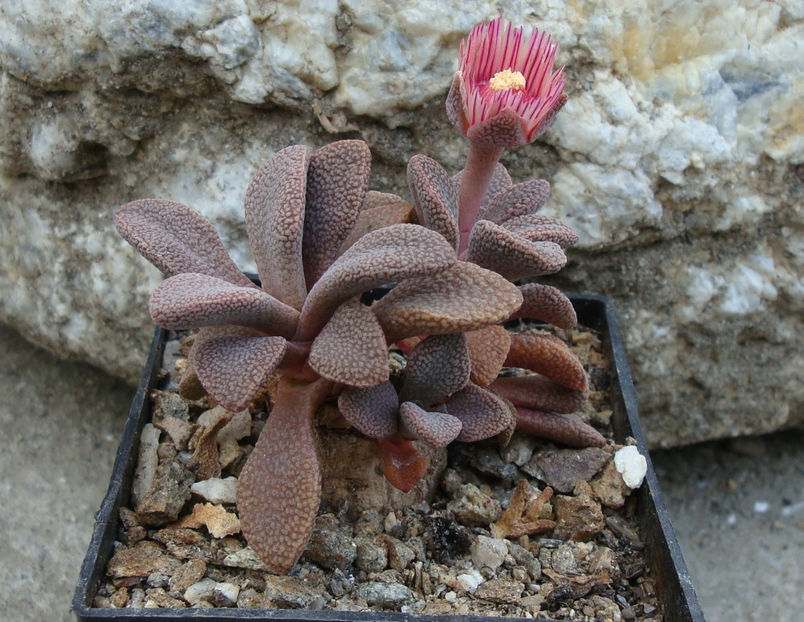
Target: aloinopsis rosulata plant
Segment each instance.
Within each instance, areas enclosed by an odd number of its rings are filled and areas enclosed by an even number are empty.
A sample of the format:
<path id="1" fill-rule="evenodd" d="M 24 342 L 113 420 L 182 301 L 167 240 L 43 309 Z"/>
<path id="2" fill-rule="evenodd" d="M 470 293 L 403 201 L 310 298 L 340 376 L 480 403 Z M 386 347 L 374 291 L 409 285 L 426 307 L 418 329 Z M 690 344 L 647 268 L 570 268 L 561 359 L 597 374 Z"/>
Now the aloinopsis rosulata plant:
<path id="1" fill-rule="evenodd" d="M 119 207 L 114 219 L 120 234 L 167 276 L 151 295 L 149 310 L 155 322 L 168 329 L 198 329 L 179 390 L 190 397 L 203 393 L 233 412 L 246 408 L 274 373 L 280 378 L 267 422 L 238 479 L 237 502 L 242 529 L 250 545 L 272 570 L 286 573 L 296 563 L 309 537 L 320 499 L 321 475 L 315 448 L 315 411 L 324 400 L 335 397 L 345 420 L 378 443 L 388 481 L 402 490 L 412 489 L 428 465 L 416 442 L 442 447 L 455 440 L 471 442 L 513 432 L 514 427 L 572 445 L 601 444 L 603 438 L 592 428 L 565 414 L 579 409 L 586 399 L 587 381 L 580 363 L 561 341 L 548 335 L 509 333 L 501 323 L 521 316 L 571 328 L 576 320 L 570 301 L 553 286 L 514 282 L 558 271 L 566 261 L 563 249 L 578 239 L 567 225 L 536 213 L 549 195 L 548 182 L 537 180 L 514 185 L 498 159 L 504 147 L 530 142 L 546 125 L 564 101 L 562 72 L 551 73 L 555 49 L 542 34 L 525 41 L 521 30 L 502 26 L 501 19 L 475 28 L 461 50 L 461 67 L 448 97 L 448 115 L 471 142 L 466 169 L 451 178 L 436 161 L 422 155 L 412 157 L 407 170 L 413 205 L 394 195 L 367 190 L 371 159 L 367 145 L 359 140 L 338 141 L 310 153 L 299 144 L 280 150 L 256 173 L 245 194 L 245 218 L 250 247 L 259 272 L 260 287 L 244 276 L 229 257 L 211 223 L 189 207 L 172 201 L 146 198 Z M 396 344 L 408 355 L 404 372 L 390 376 L 388 345 Z M 364 304 L 362 294 L 388 283 L 394 288 L 375 304 Z M 522 377 L 498 378 L 503 365 L 534 371 Z"/>

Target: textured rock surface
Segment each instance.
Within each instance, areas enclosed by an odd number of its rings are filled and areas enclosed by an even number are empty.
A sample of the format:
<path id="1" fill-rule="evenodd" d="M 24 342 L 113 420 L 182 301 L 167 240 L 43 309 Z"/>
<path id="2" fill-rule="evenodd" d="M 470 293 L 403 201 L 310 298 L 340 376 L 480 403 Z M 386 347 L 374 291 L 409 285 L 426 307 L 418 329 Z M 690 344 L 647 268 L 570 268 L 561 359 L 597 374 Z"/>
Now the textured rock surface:
<path id="1" fill-rule="evenodd" d="M 507 152 L 504 159 L 516 180 L 541 175 L 554 185 L 544 212 L 570 220 L 582 237 L 558 283 L 576 291 L 604 292 L 615 299 L 640 395 L 644 423 L 652 443 L 665 445 L 802 424 L 801 382 L 804 239 L 801 210 L 804 125 L 797 96 L 804 90 L 804 12 L 795 1 L 711 0 L 668 9 L 657 0 L 630 3 L 550 0 L 535 10 L 516 0 L 502 2 L 404 3 L 302 0 L 264 4 L 246 0 L 177 2 L 129 0 L 114 4 L 68 0 L 55 7 L 34 1 L 0 9 L 0 285 L 0 318 L 60 354 L 86 359 L 130 381 L 138 376 L 151 328 L 144 301 L 160 278 L 113 231 L 110 212 L 119 204 L 138 197 L 159 196 L 191 204 L 213 220 L 240 267 L 253 268 L 246 248 L 241 204 L 247 181 L 265 157 L 293 141 L 315 146 L 343 136 L 367 139 L 375 156 L 371 187 L 403 192 L 405 160 L 416 151 L 433 155 L 452 171 L 460 166 L 468 145 L 447 125 L 442 102 L 456 64 L 456 46 L 474 22 L 493 16 L 500 7 L 512 20 L 546 27 L 560 43 L 558 62 L 567 65 L 569 102 L 542 143 Z"/>

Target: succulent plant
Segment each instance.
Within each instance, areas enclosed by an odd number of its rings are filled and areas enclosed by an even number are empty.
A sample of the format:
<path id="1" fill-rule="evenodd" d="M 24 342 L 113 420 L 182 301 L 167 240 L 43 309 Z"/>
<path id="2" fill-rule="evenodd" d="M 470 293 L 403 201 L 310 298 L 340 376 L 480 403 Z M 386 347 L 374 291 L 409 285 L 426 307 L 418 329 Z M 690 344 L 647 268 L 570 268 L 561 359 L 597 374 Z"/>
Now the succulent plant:
<path id="1" fill-rule="evenodd" d="M 212 225 L 193 209 L 172 201 L 148 199 L 125 204 L 116 211 L 115 222 L 120 234 L 168 277 L 152 293 L 148 307 L 155 322 L 168 329 L 199 329 L 188 358 L 189 369 L 181 383 L 185 394 L 196 389 L 195 377 L 211 398 L 232 411 L 244 410 L 273 373 L 281 373 L 277 396 L 264 429 L 238 480 L 238 506 L 242 526 L 248 542 L 273 571 L 286 572 L 294 565 L 307 541 L 320 500 L 320 471 L 314 447 L 314 413 L 322 401 L 337 391 L 382 391 L 389 379 L 388 342 L 428 334 L 412 360 L 403 395 L 422 392 L 427 379 L 415 376 L 429 366 L 438 373 L 450 365 L 468 367 L 466 356 L 457 363 L 450 360 L 458 346 L 436 348 L 437 343 L 463 343 L 462 333 L 495 324 L 511 315 L 523 302 L 518 289 L 496 273 L 458 259 L 454 249 L 440 234 L 418 224 L 399 222 L 367 227 L 363 235 L 348 239 L 364 206 L 370 163 L 369 149 L 362 141 L 348 140 L 329 144 L 310 155 L 304 146 L 292 146 L 277 152 L 255 175 L 245 195 L 246 228 L 262 286 L 258 287 L 243 275 L 228 256 Z M 388 425 L 373 434 L 389 457 L 386 461 L 388 479 L 405 488 L 414 485 L 423 459 L 397 427 Z M 487 410 L 465 414 L 466 427 L 478 427 L 477 419 L 492 418 L 496 424 L 485 424 L 489 435 L 499 432 L 502 402 L 494 396 Z M 469 376 L 460 383 L 444 384 L 427 392 L 427 399 L 451 395 L 456 404 Z M 362 293 L 388 283 L 397 286 L 373 308 L 361 302 Z M 405 417 L 426 437 L 439 426 L 418 412 Z M 415 470 L 392 458 L 404 454 L 414 457 Z M 459 411 L 448 417 L 455 428 Z"/>

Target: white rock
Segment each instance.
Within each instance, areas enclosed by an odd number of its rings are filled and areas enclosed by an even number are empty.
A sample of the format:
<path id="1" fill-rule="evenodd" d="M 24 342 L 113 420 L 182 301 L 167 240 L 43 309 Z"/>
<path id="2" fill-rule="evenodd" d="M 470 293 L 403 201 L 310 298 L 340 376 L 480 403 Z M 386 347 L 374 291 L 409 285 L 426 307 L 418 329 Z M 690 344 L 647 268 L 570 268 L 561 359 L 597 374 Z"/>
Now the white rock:
<path id="1" fill-rule="evenodd" d="M 199 495 L 208 501 L 217 504 L 231 504 L 236 502 L 236 496 L 237 478 L 232 476 L 223 479 L 217 478 L 212 478 L 196 482 L 192 484 L 190 489 L 192 493 Z"/>
<path id="2" fill-rule="evenodd" d="M 198 582 L 188 587 L 183 594 L 184 599 L 188 601 L 191 605 L 195 606 L 201 601 L 209 601 L 213 596 L 214 592 L 220 584 L 212 579 L 207 577 L 202 579 Z"/>
<path id="3" fill-rule="evenodd" d="M 470 547 L 471 557 L 475 567 L 479 569 L 485 567 L 495 570 L 502 564 L 508 551 L 505 539 L 491 538 L 480 534 Z"/>
<path id="4" fill-rule="evenodd" d="M 614 463 L 617 470 L 622 476 L 624 481 L 629 488 L 634 489 L 638 488 L 642 483 L 647 471 L 647 462 L 645 457 L 640 454 L 636 446 L 625 446 L 615 452 L 614 459 Z"/>
<path id="5" fill-rule="evenodd" d="M 457 575 L 456 580 L 458 586 L 464 590 L 471 593 L 475 591 L 479 585 L 485 581 L 485 579 L 481 573 L 476 569 L 472 569 L 467 572 Z"/>
<path id="6" fill-rule="evenodd" d="M 150 423 L 146 423 L 143 427 L 140 437 L 139 452 L 137 465 L 134 476 L 132 488 L 132 495 L 135 507 L 139 506 L 140 502 L 151 487 L 158 463 L 158 459 L 157 452 L 161 431 Z"/>

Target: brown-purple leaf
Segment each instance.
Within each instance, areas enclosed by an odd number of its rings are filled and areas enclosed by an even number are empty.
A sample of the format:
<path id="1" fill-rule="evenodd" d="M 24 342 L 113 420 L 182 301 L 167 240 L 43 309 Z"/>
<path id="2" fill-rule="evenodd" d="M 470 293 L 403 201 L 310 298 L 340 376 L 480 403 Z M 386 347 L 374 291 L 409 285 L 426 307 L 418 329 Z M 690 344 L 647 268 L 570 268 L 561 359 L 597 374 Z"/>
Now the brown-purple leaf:
<path id="1" fill-rule="evenodd" d="M 293 145 L 278 152 L 259 169 L 248 186 L 245 198 L 245 218 L 250 245 L 258 270 L 263 290 L 274 297 L 297 309 L 301 309 L 307 290 L 305 284 L 302 256 L 302 248 L 308 163 L 309 158 L 306 146 Z"/>
<path id="2" fill-rule="evenodd" d="M 471 374 L 470 379 L 473 383 L 483 386 L 489 385 L 498 375 L 507 356 L 511 341 L 509 333 L 502 326 L 494 325 L 465 333 L 471 364 Z"/>
<path id="3" fill-rule="evenodd" d="M 537 179 L 520 183 L 505 189 L 492 196 L 479 211 L 478 220 L 487 220 L 500 224 L 511 218 L 534 213 L 543 206 L 550 194 L 550 184 L 544 180 Z"/>
<path id="4" fill-rule="evenodd" d="M 194 367 L 199 379 L 209 395 L 216 401 L 229 410 L 236 412 L 245 409 L 282 360 L 287 346 L 286 340 L 281 337 L 216 337 L 204 341 L 194 354 L 193 361 Z"/>
<path id="5" fill-rule="evenodd" d="M 338 407 L 345 420 L 362 433 L 371 438 L 379 439 L 389 437 L 397 431 L 397 416 L 399 404 L 396 390 L 390 382 L 384 382 L 375 386 L 366 388 L 346 387 L 338 397 Z"/>
<path id="6" fill-rule="evenodd" d="M 330 383 L 322 380 L 306 385 L 296 384 L 283 379 L 278 387 L 278 395 L 265 426 L 238 479 L 237 492 L 237 504 L 242 530 L 249 545 L 272 572 L 287 573 L 296 563 L 309 539 L 320 502 L 321 486 L 320 468 L 316 454 L 313 424 L 315 410 L 327 395 Z"/>
<path id="7" fill-rule="evenodd" d="M 514 285 L 496 273 L 467 262 L 457 262 L 447 269 L 435 274 L 402 282 L 372 307 L 390 342 L 421 334 L 443 334 L 472 330 L 503 321 L 521 305 L 521 295 Z"/>
<path id="8" fill-rule="evenodd" d="M 310 366 L 320 375 L 331 380 L 351 386 L 368 387 L 387 381 L 389 377 L 388 352 L 384 333 L 372 311 L 360 302 L 359 298 L 354 298 L 339 307 L 312 343 L 309 359 Z"/>
<path id="9" fill-rule="evenodd" d="M 524 278 L 555 273 L 565 265 L 567 258 L 560 246 L 552 242 L 531 242 L 487 220 L 480 220 L 474 226 L 469 239 L 468 260 L 494 271 L 512 281 Z"/>
<path id="10" fill-rule="evenodd" d="M 435 447 L 444 447 L 457 438 L 461 431 L 462 427 L 461 421 L 450 414 L 436 411 L 431 413 L 413 402 L 402 402 L 399 411 L 400 417 L 404 425 L 418 438 Z"/>
<path id="11" fill-rule="evenodd" d="M 566 330 L 574 328 L 577 323 L 577 316 L 571 301 L 558 289 L 548 285 L 533 283 L 529 283 L 519 287 L 523 297 L 523 305 L 509 319 L 524 318 L 537 320 L 549 323 Z"/>
<path id="12" fill-rule="evenodd" d="M 315 151 L 310 159 L 307 175 L 306 206 L 304 217 L 304 229 L 302 250 L 306 284 L 308 290 L 319 279 L 336 257 L 338 250 L 356 223 L 366 192 L 371 164 L 371 155 L 367 144 L 360 140 L 342 140 L 327 145 Z"/>
<path id="13" fill-rule="evenodd" d="M 232 324 L 254 328 L 269 335 L 278 335 L 289 338 L 294 334 L 299 315 L 298 311 L 256 288 L 240 286 L 219 278 L 196 273 L 180 273 L 161 282 L 150 296 L 149 310 L 155 323 L 167 329 L 176 330 L 216 325 Z"/>
<path id="14" fill-rule="evenodd" d="M 236 266 L 227 253 L 213 225 L 192 208 L 174 201 L 159 199 L 142 199 L 125 204 L 117 209 L 114 216 L 114 223 L 122 237 L 126 240 L 163 273 L 169 276 L 184 272 L 195 272 L 217 277 L 241 286 L 256 287 Z"/>
<path id="15" fill-rule="evenodd" d="M 512 338 L 512 342 L 505 365 L 509 366 L 525 368 L 546 376 L 555 382 L 563 386 L 583 393 L 588 390 L 588 382 L 583 366 L 575 354 L 569 349 L 567 345 L 555 336 L 546 334 L 514 334 Z"/>
<path id="16" fill-rule="evenodd" d="M 402 401 L 414 400 L 427 407 L 463 388 L 469 380 L 471 364 L 465 338 L 462 332 L 453 334 L 432 335 L 417 345 L 409 355 L 405 371 L 405 379 L 399 396 Z"/>
<path id="17" fill-rule="evenodd" d="M 582 409 L 587 399 L 587 393 L 562 386 L 539 374 L 505 377 L 498 378 L 491 384 L 489 388 L 515 405 L 537 410 L 558 413 L 571 413 Z"/>
<path id="18" fill-rule="evenodd" d="M 571 226 L 556 219 L 538 214 L 527 214 L 509 219 L 502 223 L 502 227 L 532 242 L 547 241 L 553 242 L 564 248 L 574 245 L 578 242 L 578 235 Z"/>
<path id="19" fill-rule="evenodd" d="M 364 207 L 359 214 L 356 223 L 342 244 L 337 254 L 340 256 L 360 238 L 370 232 L 391 225 L 412 222 L 415 214 L 413 206 L 395 195 L 369 191 Z M 375 196 L 370 202 L 369 198 L 373 195 L 382 195 L 379 197 Z"/>
<path id="20" fill-rule="evenodd" d="M 600 447 L 605 446 L 605 438 L 594 428 L 573 415 L 543 412 L 522 407 L 517 407 L 517 430 L 538 437 L 561 443 L 573 447 L 580 448 L 593 446 Z"/>
<path id="21" fill-rule="evenodd" d="M 338 305 L 356 295 L 384 284 L 438 272 L 456 262 L 455 251 L 442 236 L 419 225 L 397 224 L 368 233 L 336 260 L 310 291 L 303 307 L 296 339 L 303 341 L 313 339 Z"/>
<path id="22" fill-rule="evenodd" d="M 407 169 L 407 177 L 419 223 L 442 234 L 453 247 L 457 248 L 458 242 L 458 226 L 457 222 L 458 200 L 456 189 L 447 173 L 438 162 L 422 154 L 417 154 L 410 159 Z"/>
<path id="23" fill-rule="evenodd" d="M 470 382 L 460 391 L 454 394 L 445 404 L 448 413 L 458 418 L 462 424 L 462 430 L 457 440 L 463 442 L 471 442 L 489 438 L 505 430 L 512 425 L 514 418 L 512 407 L 492 392 Z"/>

